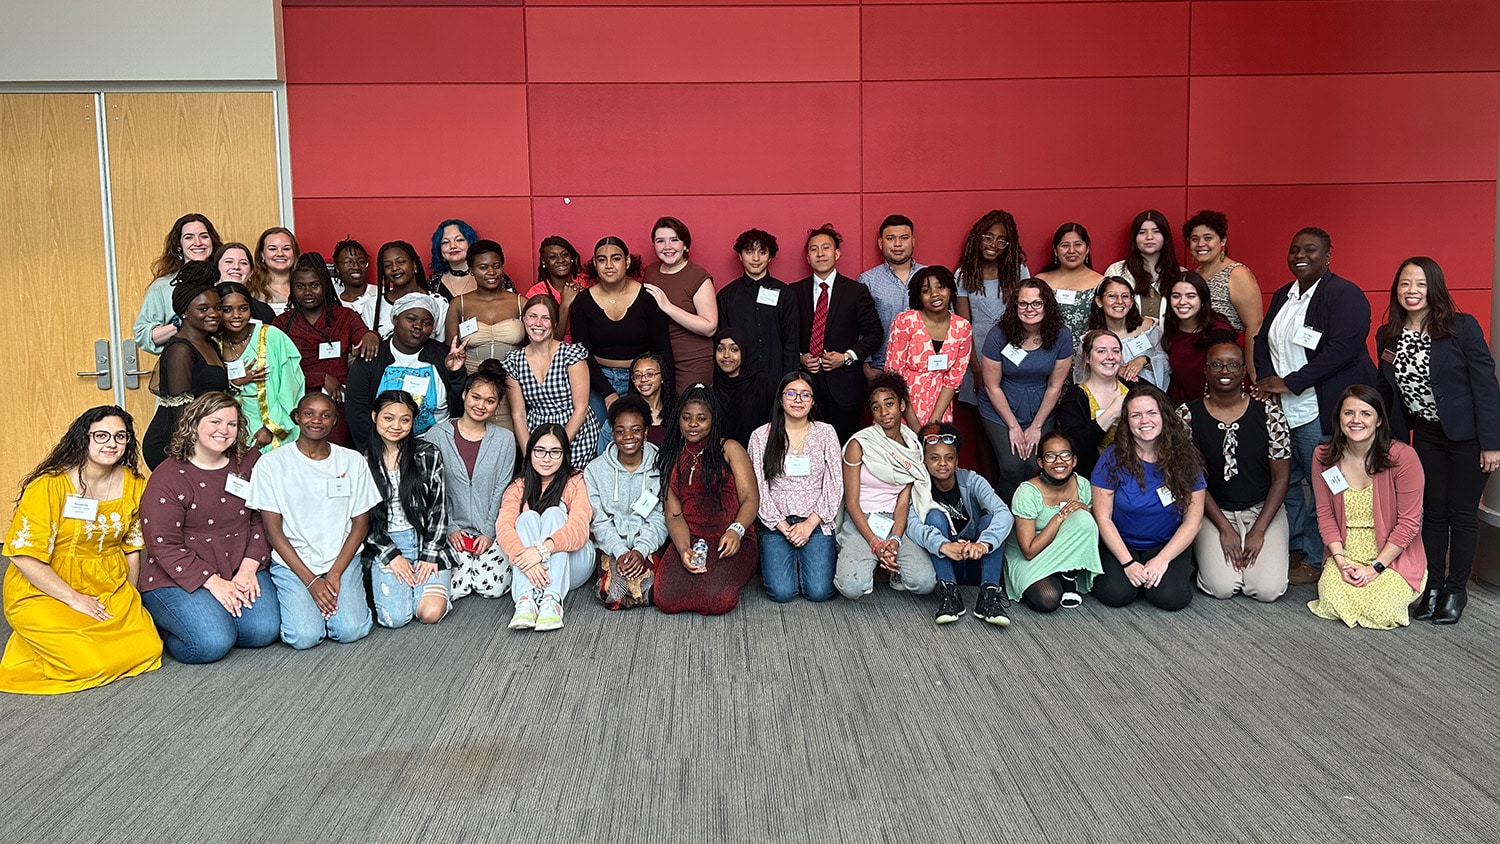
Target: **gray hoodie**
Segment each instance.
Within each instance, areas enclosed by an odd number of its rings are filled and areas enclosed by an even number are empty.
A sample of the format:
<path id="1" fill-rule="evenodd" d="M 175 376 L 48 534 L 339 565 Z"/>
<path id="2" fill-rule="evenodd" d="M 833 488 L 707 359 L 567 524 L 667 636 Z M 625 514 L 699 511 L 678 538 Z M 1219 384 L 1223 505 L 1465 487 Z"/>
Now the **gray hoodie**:
<path id="1" fill-rule="evenodd" d="M 615 559 L 633 549 L 649 557 L 663 547 L 669 537 L 665 523 L 660 477 L 655 467 L 658 452 L 656 446 L 648 442 L 644 446 L 641 464 L 632 472 L 619 463 L 617 447 L 612 444 L 583 470 L 592 510 L 592 531 L 596 547 Z"/>

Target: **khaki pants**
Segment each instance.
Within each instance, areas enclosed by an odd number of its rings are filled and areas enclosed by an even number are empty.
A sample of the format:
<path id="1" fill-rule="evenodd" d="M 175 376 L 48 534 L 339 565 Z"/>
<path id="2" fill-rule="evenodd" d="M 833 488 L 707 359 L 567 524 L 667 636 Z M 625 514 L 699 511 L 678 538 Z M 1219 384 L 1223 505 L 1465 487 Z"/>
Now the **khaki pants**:
<path id="1" fill-rule="evenodd" d="M 1227 599 L 1240 592 L 1261 602 L 1272 602 L 1286 592 L 1288 584 L 1289 552 L 1289 528 L 1286 510 L 1282 507 L 1267 526 L 1264 543 L 1255 563 L 1240 571 L 1235 570 L 1226 560 L 1217 527 L 1205 516 L 1194 542 L 1194 555 L 1198 564 L 1197 585 L 1201 590 L 1216 598 Z M 1237 511 L 1224 511 L 1224 515 L 1238 535 L 1241 541 L 1259 517 L 1263 506 L 1259 506 Z"/>

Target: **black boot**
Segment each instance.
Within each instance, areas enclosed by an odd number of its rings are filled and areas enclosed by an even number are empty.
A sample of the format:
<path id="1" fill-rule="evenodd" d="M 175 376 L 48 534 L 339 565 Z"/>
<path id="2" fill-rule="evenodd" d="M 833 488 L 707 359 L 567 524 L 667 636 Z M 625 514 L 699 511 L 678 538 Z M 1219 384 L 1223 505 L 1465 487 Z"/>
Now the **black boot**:
<path id="1" fill-rule="evenodd" d="M 1424 620 L 1432 618 L 1434 611 L 1437 607 L 1442 588 L 1434 586 L 1425 589 L 1411 607 L 1411 617 L 1416 620 Z"/>
<path id="2" fill-rule="evenodd" d="M 1466 590 L 1445 591 L 1440 595 L 1437 605 L 1432 614 L 1432 623 L 1441 625 L 1454 624 L 1459 620 L 1467 601 Z"/>

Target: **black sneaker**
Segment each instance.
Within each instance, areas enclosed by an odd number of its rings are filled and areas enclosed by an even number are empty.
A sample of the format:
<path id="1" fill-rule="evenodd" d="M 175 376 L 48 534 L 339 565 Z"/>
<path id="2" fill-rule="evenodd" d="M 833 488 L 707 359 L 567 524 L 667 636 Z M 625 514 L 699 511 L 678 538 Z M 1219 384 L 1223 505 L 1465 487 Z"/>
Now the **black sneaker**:
<path id="1" fill-rule="evenodd" d="M 938 582 L 936 589 L 940 602 L 935 618 L 936 624 L 946 624 L 958 620 L 966 611 L 957 584 L 953 582 Z"/>
<path id="2" fill-rule="evenodd" d="M 1010 602 L 1006 599 L 998 586 L 993 584 L 982 585 L 981 593 L 975 607 L 975 616 L 987 622 L 1002 627 L 1007 627 L 1011 624 L 1005 611 Z"/>

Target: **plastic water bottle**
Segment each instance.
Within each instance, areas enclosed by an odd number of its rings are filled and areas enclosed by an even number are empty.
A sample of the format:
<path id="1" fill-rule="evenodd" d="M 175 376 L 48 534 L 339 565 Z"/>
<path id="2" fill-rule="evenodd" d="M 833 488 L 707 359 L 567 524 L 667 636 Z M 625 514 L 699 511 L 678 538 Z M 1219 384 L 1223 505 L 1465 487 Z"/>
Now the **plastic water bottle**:
<path id="1" fill-rule="evenodd" d="M 696 539 L 692 546 L 692 564 L 695 569 L 702 569 L 706 567 L 708 552 L 708 546 L 706 540 L 700 537 Z"/>

